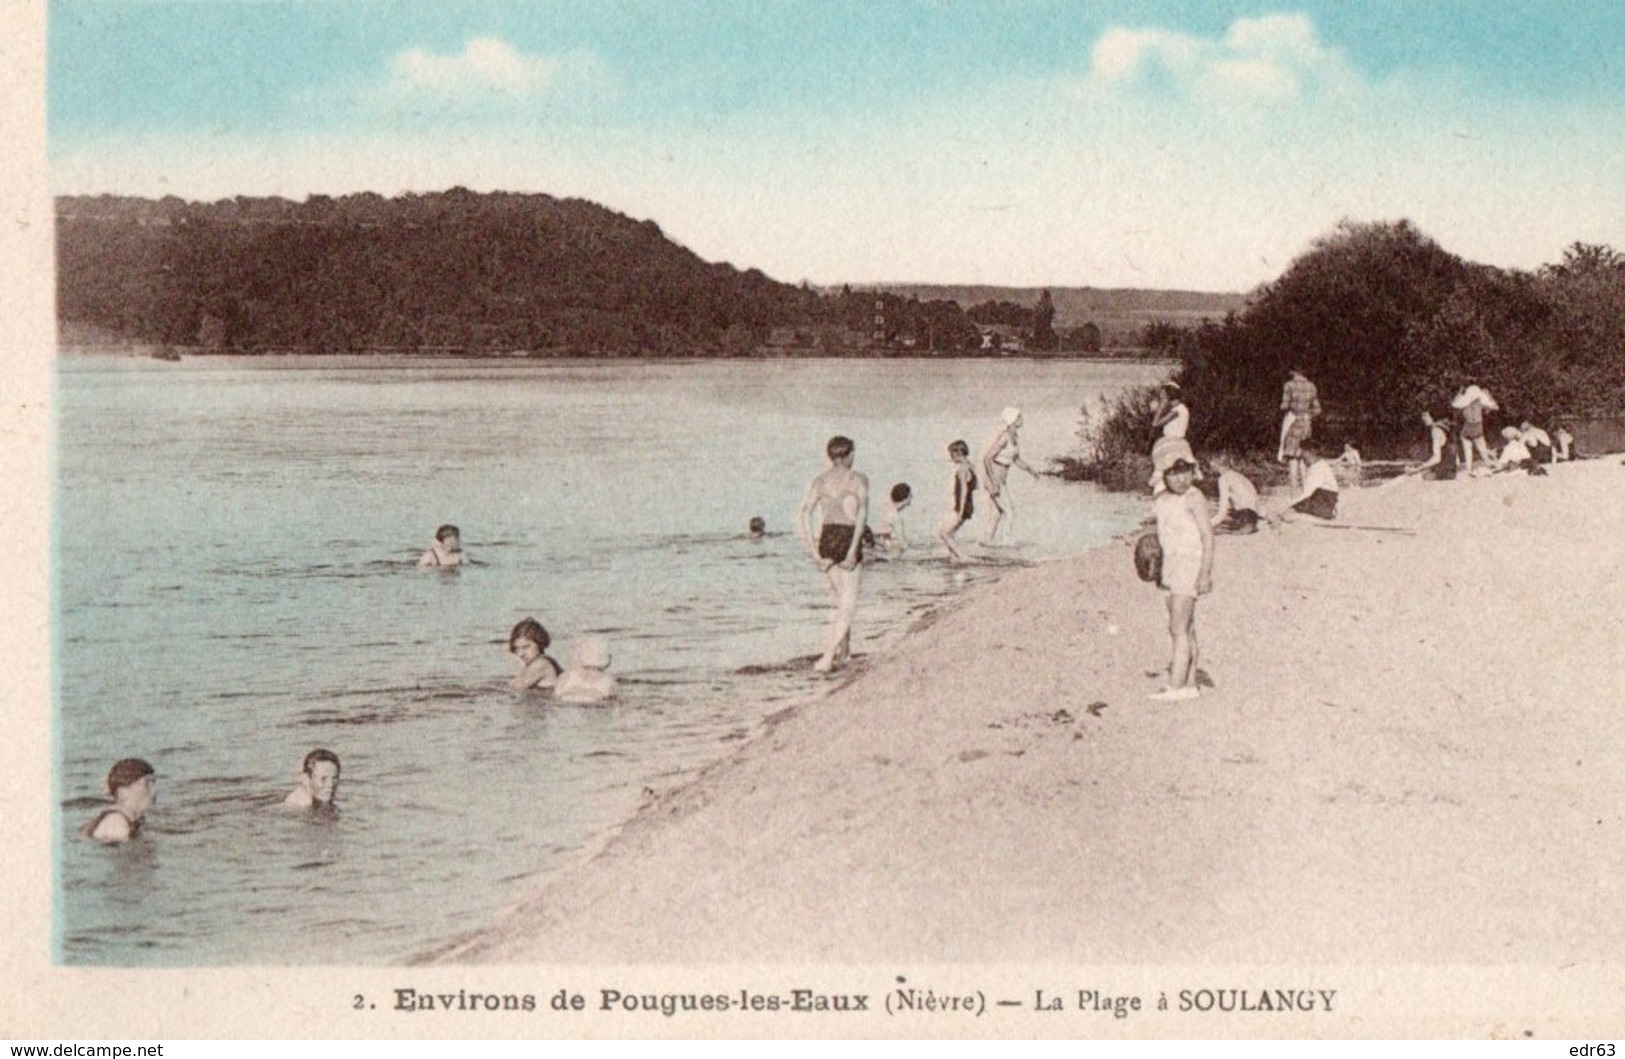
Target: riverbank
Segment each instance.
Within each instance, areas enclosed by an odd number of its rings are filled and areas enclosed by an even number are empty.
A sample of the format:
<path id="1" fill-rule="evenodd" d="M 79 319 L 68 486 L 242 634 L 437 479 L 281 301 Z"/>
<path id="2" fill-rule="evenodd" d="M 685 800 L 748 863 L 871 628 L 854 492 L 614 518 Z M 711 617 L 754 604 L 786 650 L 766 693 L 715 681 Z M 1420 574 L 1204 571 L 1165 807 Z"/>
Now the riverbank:
<path id="1" fill-rule="evenodd" d="M 441 961 L 582 963 L 821 962 L 1276 964 L 1338 963 L 1605 964 L 1625 949 L 1625 922 L 1617 914 L 1625 879 L 1625 727 L 1618 708 L 1618 623 L 1625 614 L 1625 517 L 1618 460 L 1560 467 L 1551 478 L 1412 482 L 1350 492 L 1335 526 L 1302 523 L 1220 542 L 1213 593 L 1198 606 L 1203 668 L 1212 684 L 1194 704 L 1147 701 L 1168 650 L 1162 596 L 1135 579 L 1125 546 L 1013 573 L 970 598 L 825 695 L 779 714 L 748 745 L 680 788 L 661 792 L 593 859 L 552 879 L 488 931 L 442 952 Z"/>

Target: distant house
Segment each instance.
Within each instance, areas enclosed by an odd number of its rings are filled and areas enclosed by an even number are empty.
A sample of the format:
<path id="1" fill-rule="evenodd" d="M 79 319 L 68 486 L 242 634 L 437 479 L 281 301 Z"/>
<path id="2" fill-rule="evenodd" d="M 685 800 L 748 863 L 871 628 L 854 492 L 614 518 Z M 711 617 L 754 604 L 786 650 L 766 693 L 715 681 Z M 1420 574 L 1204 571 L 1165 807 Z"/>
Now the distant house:
<path id="1" fill-rule="evenodd" d="M 980 350 L 1004 354 L 1019 353 L 1025 351 L 1025 338 L 1022 329 L 1011 325 L 999 324 L 979 324 L 978 328 L 981 340 Z"/>

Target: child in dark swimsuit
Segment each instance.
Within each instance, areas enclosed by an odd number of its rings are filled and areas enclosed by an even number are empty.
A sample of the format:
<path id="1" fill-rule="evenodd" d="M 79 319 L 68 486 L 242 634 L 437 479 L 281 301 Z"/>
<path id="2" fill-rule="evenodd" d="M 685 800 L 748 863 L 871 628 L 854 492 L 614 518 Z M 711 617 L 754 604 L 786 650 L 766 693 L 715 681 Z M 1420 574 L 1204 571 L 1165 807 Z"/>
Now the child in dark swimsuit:
<path id="1" fill-rule="evenodd" d="M 521 662 L 521 668 L 510 682 L 512 690 L 536 688 L 552 689 L 562 669 L 559 664 L 545 653 L 551 641 L 550 636 L 543 626 L 533 618 L 526 618 L 517 623 L 510 632 L 509 649 Z"/>
<path id="2" fill-rule="evenodd" d="M 142 819 L 155 800 L 155 771 L 150 764 L 140 759 L 121 759 L 110 769 L 106 781 L 107 792 L 114 804 L 80 829 L 84 835 L 104 844 L 118 844 L 129 840 L 138 833 Z"/>
<path id="3" fill-rule="evenodd" d="M 460 566 L 464 560 L 460 544 L 460 532 L 457 526 L 446 523 L 437 529 L 433 545 L 420 558 L 418 566 L 445 567 L 453 567 Z"/>
<path id="4" fill-rule="evenodd" d="M 969 459 L 968 444 L 962 440 L 956 440 L 948 446 L 948 454 L 954 465 L 952 486 L 953 508 L 940 524 L 935 535 L 945 548 L 953 561 L 961 561 L 963 556 L 953 541 L 954 535 L 974 514 L 973 496 L 977 486 L 977 477 Z"/>

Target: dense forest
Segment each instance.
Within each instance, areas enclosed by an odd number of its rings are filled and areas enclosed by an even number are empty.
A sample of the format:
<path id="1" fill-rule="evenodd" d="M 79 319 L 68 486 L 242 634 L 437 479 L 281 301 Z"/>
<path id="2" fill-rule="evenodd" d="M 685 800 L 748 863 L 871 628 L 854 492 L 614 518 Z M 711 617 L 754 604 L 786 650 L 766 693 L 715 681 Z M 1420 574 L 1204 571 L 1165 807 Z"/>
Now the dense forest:
<path id="1" fill-rule="evenodd" d="M 1279 278 L 1254 293 L 1243 311 L 1196 325 L 1151 324 L 1144 343 L 1181 361 L 1176 378 L 1192 411 L 1191 436 L 1199 450 L 1273 451 L 1283 382 L 1289 370 L 1300 367 L 1317 384 L 1324 412 L 1316 434 L 1381 450 L 1421 437 L 1420 412 L 1448 415 L 1451 396 L 1471 382 L 1484 386 L 1500 401 L 1503 419 L 1515 423 L 1526 417 L 1545 423 L 1625 416 L 1625 256 L 1605 245 L 1573 243 L 1556 262 L 1534 271 L 1507 270 L 1469 262 L 1442 248 L 1407 221 L 1340 225 L 1295 259 Z M 1149 446 L 1152 394 L 1136 391 L 1085 424 L 1086 439 L 1102 476 L 1112 476 L 1111 465 Z"/>
<path id="2" fill-rule="evenodd" d="M 476 193 L 460 188 L 435 194 L 314 196 L 301 203 L 279 198 L 239 198 L 210 203 L 113 197 L 64 197 L 57 201 L 58 315 L 63 328 L 113 339 L 239 353 L 425 352 L 547 356 L 748 355 L 787 351 L 839 355 L 995 354 L 1012 350 L 1098 352 L 1102 331 L 1087 320 L 1058 333 L 1048 291 L 1024 305 L 994 300 L 964 308 L 955 300 L 887 290 L 825 291 L 778 282 L 758 271 L 705 261 L 667 237 L 653 221 L 638 221 L 589 202 L 536 194 Z"/>

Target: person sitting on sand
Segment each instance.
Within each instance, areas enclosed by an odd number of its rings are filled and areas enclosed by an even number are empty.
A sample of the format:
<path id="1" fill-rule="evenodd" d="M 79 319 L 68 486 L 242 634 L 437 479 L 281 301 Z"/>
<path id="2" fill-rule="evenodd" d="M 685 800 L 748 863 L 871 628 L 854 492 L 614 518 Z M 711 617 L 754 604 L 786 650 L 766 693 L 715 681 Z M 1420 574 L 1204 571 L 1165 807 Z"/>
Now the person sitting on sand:
<path id="1" fill-rule="evenodd" d="M 861 581 L 863 529 L 867 527 L 869 504 L 869 485 L 867 477 L 853 469 L 855 445 L 851 439 L 838 435 L 828 440 L 825 452 L 830 465 L 810 482 L 797 516 L 797 530 L 810 556 L 824 573 L 835 602 L 828 642 L 813 669 L 826 674 L 850 658 L 850 637 Z"/>
<path id="2" fill-rule="evenodd" d="M 618 687 L 616 678 L 607 672 L 611 659 L 608 642 L 599 636 L 587 636 L 573 643 L 570 655 L 570 665 L 559 677 L 554 689 L 554 697 L 559 700 L 580 703 L 599 702 L 614 696 Z"/>
<path id="3" fill-rule="evenodd" d="M 1561 461 L 1571 461 L 1575 455 L 1573 449 L 1573 436 L 1564 426 L 1559 426 L 1554 434 L 1554 462 Z"/>
<path id="4" fill-rule="evenodd" d="M 1523 441 L 1521 431 L 1516 427 L 1508 426 L 1502 429 L 1503 446 L 1496 459 L 1495 468 L 1498 472 L 1525 471 L 1533 473 L 1537 466 L 1534 462 L 1530 451 Z"/>
<path id="5" fill-rule="evenodd" d="M 113 804 L 80 828 L 82 834 L 102 844 L 119 844 L 134 838 L 139 832 L 143 818 L 155 801 L 156 770 L 144 760 L 131 758 L 117 761 L 106 776 L 106 791 Z"/>
<path id="6" fill-rule="evenodd" d="M 1252 534 L 1257 532 L 1258 524 L 1262 516 L 1257 489 L 1249 479 L 1233 468 L 1228 457 L 1221 453 L 1209 458 L 1217 478 L 1218 496 L 1217 508 L 1211 520 L 1214 532 L 1221 534 Z"/>
<path id="7" fill-rule="evenodd" d="M 458 567 L 465 561 L 460 545 L 460 532 L 457 526 L 450 524 L 444 524 L 437 529 L 433 545 L 421 557 L 418 563 L 419 567 Z"/>
<path id="8" fill-rule="evenodd" d="M 309 752 L 303 760 L 297 784 L 283 800 L 282 806 L 289 809 L 306 810 L 317 808 L 329 808 L 333 806 L 340 777 L 341 767 L 338 756 L 329 749 L 318 748 Z"/>
<path id="9" fill-rule="evenodd" d="M 1179 385 L 1171 380 L 1162 385 L 1163 398 L 1153 415 L 1152 428 L 1156 433 L 1151 452 L 1153 468 L 1148 483 L 1154 495 L 1159 495 L 1165 488 L 1164 474 L 1168 467 L 1177 459 L 1185 459 L 1195 464 L 1195 456 L 1187 437 L 1191 411 L 1181 398 Z"/>
<path id="10" fill-rule="evenodd" d="M 1405 475 L 1419 475 L 1434 480 L 1454 478 L 1456 466 L 1454 450 L 1449 446 L 1449 428 L 1443 420 L 1436 419 L 1427 411 L 1420 413 L 1424 424 L 1429 430 L 1430 455 L 1423 463 L 1406 471 Z"/>
<path id="11" fill-rule="evenodd" d="M 1485 473 L 1490 473 L 1495 465 L 1495 458 L 1489 451 L 1485 437 L 1485 416 L 1487 412 L 1498 410 L 1498 405 L 1487 391 L 1476 385 L 1465 386 L 1452 400 L 1452 407 L 1460 413 L 1462 421 L 1460 436 L 1461 444 L 1461 469 L 1467 475 L 1472 477 L 1475 452 L 1482 460 Z"/>
<path id="12" fill-rule="evenodd" d="M 1303 444 L 1300 449 L 1303 459 L 1307 462 L 1302 489 L 1291 502 L 1287 511 L 1281 517 L 1290 521 L 1293 512 L 1327 520 L 1335 519 L 1340 493 L 1340 487 L 1330 462 L 1319 456 L 1317 449 L 1311 444 Z"/>
<path id="13" fill-rule="evenodd" d="M 985 475 L 984 488 L 994 508 L 993 518 L 981 543 L 993 546 L 1001 526 L 1010 534 L 1015 514 L 1013 499 L 1006 487 L 1011 466 L 1020 468 L 1036 479 L 1039 474 L 1020 456 L 1018 434 L 1024 423 L 1021 409 L 1007 406 L 1002 413 L 1002 425 L 989 440 L 982 451 L 980 461 Z"/>
<path id="14" fill-rule="evenodd" d="M 949 445 L 947 451 L 954 468 L 951 486 L 952 507 L 935 531 L 936 538 L 945 548 L 951 561 L 958 562 L 963 560 L 963 556 L 955 544 L 954 537 L 957 532 L 974 514 L 973 495 L 977 486 L 977 477 L 969 461 L 969 446 L 964 440 L 956 440 Z"/>
<path id="15" fill-rule="evenodd" d="M 760 541 L 765 537 L 766 531 L 765 519 L 760 516 L 754 516 L 749 520 L 748 527 L 748 535 L 750 540 L 755 541 Z"/>
<path id="16" fill-rule="evenodd" d="M 533 688 L 552 689 L 561 671 L 559 664 L 545 653 L 551 642 L 549 632 L 534 619 L 527 617 L 516 624 L 511 631 L 508 644 L 510 652 L 520 660 L 521 668 L 508 685 L 514 690 L 525 690 Z"/>
<path id="17" fill-rule="evenodd" d="M 1538 465 L 1548 465 L 1555 462 L 1555 451 L 1551 437 L 1546 431 L 1536 426 L 1526 418 L 1520 425 L 1519 430 L 1520 439 L 1529 451 L 1531 459 Z"/>
<path id="18" fill-rule="evenodd" d="M 1193 485 L 1196 466 L 1191 460 L 1176 460 L 1165 473 L 1166 490 L 1153 500 L 1157 537 L 1162 550 L 1161 584 L 1166 589 L 1171 653 L 1167 684 L 1149 697 L 1155 700 L 1170 701 L 1193 699 L 1199 696 L 1198 679 L 1199 650 L 1194 617 L 1197 598 L 1211 591 L 1214 554 L 1214 537 L 1207 500 Z"/>
<path id="19" fill-rule="evenodd" d="M 1361 454 L 1354 444 L 1352 440 L 1346 440 L 1342 452 L 1338 458 L 1337 462 L 1355 472 L 1357 477 L 1361 472 L 1363 467 L 1363 460 Z"/>
<path id="20" fill-rule="evenodd" d="M 907 543 L 902 514 L 912 503 L 912 488 L 906 483 L 896 483 L 891 489 L 887 503 L 883 506 L 881 515 L 872 528 L 870 539 L 879 557 L 890 559 L 900 557 L 906 549 Z"/>

